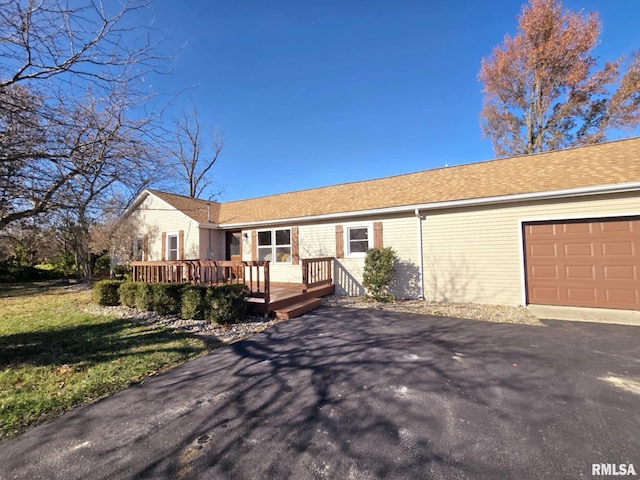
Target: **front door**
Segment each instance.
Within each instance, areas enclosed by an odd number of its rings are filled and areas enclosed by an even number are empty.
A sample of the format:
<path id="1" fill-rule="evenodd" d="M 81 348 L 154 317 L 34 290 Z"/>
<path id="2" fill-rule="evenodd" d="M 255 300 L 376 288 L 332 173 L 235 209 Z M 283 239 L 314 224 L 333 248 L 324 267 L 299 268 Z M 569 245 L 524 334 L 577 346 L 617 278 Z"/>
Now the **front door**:
<path id="1" fill-rule="evenodd" d="M 235 261 L 242 261 L 241 249 L 242 239 L 242 234 L 239 230 L 235 232 L 226 232 L 226 260 Z"/>

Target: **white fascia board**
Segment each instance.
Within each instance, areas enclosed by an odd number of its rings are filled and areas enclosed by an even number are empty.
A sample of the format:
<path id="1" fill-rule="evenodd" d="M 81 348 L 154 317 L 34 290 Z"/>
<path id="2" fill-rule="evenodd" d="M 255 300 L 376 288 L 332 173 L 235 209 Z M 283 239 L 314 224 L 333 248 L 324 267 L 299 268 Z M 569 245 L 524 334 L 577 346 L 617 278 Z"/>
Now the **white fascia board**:
<path id="1" fill-rule="evenodd" d="M 134 200 L 124 211 L 121 216 L 121 217 L 125 217 L 127 215 L 139 205 L 147 195 L 153 195 L 148 189 L 144 189 L 143 191 L 139 193 L 137 197 Z M 154 194 L 154 197 L 159 198 L 155 196 Z"/>
<path id="2" fill-rule="evenodd" d="M 417 210 L 424 211 L 473 206 L 478 206 L 527 201 L 532 200 L 543 200 L 628 192 L 635 191 L 640 191 L 640 181 L 620 184 L 594 186 L 552 191 L 528 193 L 437 202 L 355 211 L 335 213 L 250 222 L 214 225 L 205 223 L 198 226 L 225 229 L 250 228 L 265 225 L 279 225 L 347 218 L 393 214 L 398 213 L 413 213 Z"/>

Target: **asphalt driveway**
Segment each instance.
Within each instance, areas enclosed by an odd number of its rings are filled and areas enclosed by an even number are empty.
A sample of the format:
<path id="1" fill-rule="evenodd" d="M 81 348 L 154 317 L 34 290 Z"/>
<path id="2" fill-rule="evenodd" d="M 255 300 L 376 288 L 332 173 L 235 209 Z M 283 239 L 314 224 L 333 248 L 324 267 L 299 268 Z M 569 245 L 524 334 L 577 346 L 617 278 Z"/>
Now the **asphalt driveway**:
<path id="1" fill-rule="evenodd" d="M 375 311 L 323 308 L 300 318 L 291 320 L 101 401 L 80 409 L 0 444 L 0 479 L 163 479 L 393 479 L 424 478 L 523 479 L 592 478 L 592 464 L 632 464 L 640 474 L 640 327 L 551 321 L 545 328 Z"/>

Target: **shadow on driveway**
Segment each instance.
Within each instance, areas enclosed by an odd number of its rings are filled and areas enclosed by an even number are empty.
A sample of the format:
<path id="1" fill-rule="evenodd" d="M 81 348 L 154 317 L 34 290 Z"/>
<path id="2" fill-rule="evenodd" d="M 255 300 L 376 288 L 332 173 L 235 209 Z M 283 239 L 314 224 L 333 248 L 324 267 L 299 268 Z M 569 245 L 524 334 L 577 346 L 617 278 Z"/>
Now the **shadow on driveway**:
<path id="1" fill-rule="evenodd" d="M 640 472 L 640 391 L 632 391 L 640 382 L 640 328 L 582 323 L 549 322 L 548 327 L 534 327 L 366 310 L 326 308 L 283 323 L 90 406 L 75 410 L 53 422 L 35 428 L 21 436 L 0 443 L 0 478 L 95 479 L 120 478 L 322 479 L 435 478 L 591 478 L 592 463 L 632 464 Z"/>

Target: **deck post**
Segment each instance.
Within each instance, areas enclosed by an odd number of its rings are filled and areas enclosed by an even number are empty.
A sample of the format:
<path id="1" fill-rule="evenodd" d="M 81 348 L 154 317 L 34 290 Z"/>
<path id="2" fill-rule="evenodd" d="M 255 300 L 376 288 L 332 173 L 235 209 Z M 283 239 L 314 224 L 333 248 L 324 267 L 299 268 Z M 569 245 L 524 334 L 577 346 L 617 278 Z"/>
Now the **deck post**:
<path id="1" fill-rule="evenodd" d="M 264 269 L 264 280 L 265 296 L 265 300 L 266 312 L 269 313 L 270 293 L 270 277 L 269 270 L 270 262 L 265 262 Z"/>

